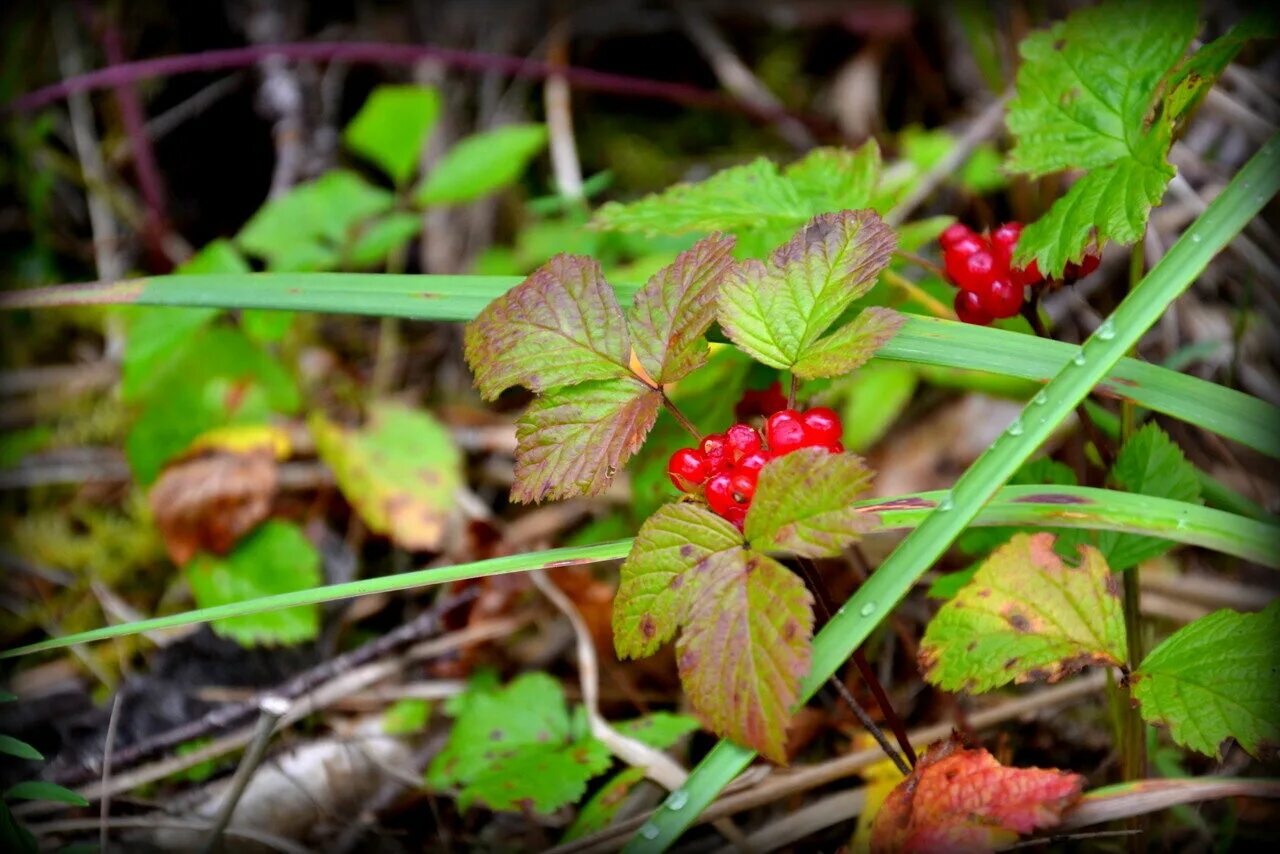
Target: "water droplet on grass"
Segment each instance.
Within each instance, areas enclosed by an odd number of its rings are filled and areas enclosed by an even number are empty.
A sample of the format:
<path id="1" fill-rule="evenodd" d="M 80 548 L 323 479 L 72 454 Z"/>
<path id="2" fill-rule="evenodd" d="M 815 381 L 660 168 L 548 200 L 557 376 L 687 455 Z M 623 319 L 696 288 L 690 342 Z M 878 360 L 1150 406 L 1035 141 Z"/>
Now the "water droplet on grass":
<path id="1" fill-rule="evenodd" d="M 1106 341 L 1113 340 L 1116 334 L 1113 320 L 1109 318 L 1096 330 L 1097 337 L 1101 340 Z"/>
<path id="2" fill-rule="evenodd" d="M 660 829 L 655 825 L 650 823 L 646 823 L 639 829 L 639 835 L 648 840 L 656 839 L 660 833 Z"/>
<path id="3" fill-rule="evenodd" d="M 685 790 L 679 789 L 670 794 L 667 799 L 666 806 L 673 811 L 679 811 L 685 806 L 688 800 L 688 794 Z"/>
<path id="4" fill-rule="evenodd" d="M 954 508 L 954 501 L 950 493 L 947 493 L 939 502 L 937 506 L 937 511 L 945 512 Z"/>
<path id="5" fill-rule="evenodd" d="M 1076 366 L 1082 366 L 1086 364 L 1086 357 L 1084 353 L 1083 349 L 1077 352 L 1072 361 Z"/>
<path id="6" fill-rule="evenodd" d="M 1048 395 L 1043 391 L 1041 391 L 1035 395 L 1032 401 L 1034 405 L 1041 406 L 1045 405 L 1048 401 Z"/>
<path id="7" fill-rule="evenodd" d="M 1202 240 L 1202 235 L 1198 234 L 1192 234 L 1191 241 L 1195 243 L 1200 243 Z"/>
<path id="8" fill-rule="evenodd" d="M 860 610 L 860 615 L 864 617 L 870 617 L 876 610 L 876 604 L 873 602 L 865 603 Z"/>
<path id="9" fill-rule="evenodd" d="M 1024 431 L 1023 425 L 1020 419 L 1016 419 L 1008 426 L 1007 431 L 1010 436 L 1020 436 Z"/>

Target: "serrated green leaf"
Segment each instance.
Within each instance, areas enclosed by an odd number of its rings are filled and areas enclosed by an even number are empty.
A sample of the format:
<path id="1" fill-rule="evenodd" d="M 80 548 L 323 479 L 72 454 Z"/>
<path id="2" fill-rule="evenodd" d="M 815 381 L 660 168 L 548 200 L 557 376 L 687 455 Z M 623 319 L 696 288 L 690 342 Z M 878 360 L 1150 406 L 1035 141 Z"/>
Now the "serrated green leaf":
<path id="1" fill-rule="evenodd" d="M 683 736 L 698 729 L 700 725 L 696 719 L 685 715 L 662 712 L 657 712 L 632 720 L 613 724 L 615 730 L 648 746 L 658 749 L 665 749 L 671 747 Z"/>
<path id="2" fill-rule="evenodd" d="M 406 212 L 391 212 L 364 225 L 359 231 L 347 253 L 347 262 L 355 268 L 366 268 L 384 265 L 392 254 L 401 250 L 422 230 L 422 215 Z"/>
<path id="3" fill-rule="evenodd" d="M 1255 12 L 1221 37 L 1200 47 L 1176 72 L 1168 87 L 1166 110 L 1174 120 L 1182 119 L 1196 107 L 1239 52 L 1250 40 L 1261 38 L 1274 38 L 1278 32 L 1274 16 Z"/>
<path id="4" fill-rule="evenodd" d="M 870 488 L 872 473 L 860 458 L 850 453 L 833 454 L 821 448 L 803 448 L 770 461 L 761 471 L 757 487 L 745 523 L 745 534 L 752 547 L 761 550 L 781 550 L 807 557 L 835 556 L 878 524 L 873 514 L 859 512 L 852 504 Z"/>
<path id="5" fill-rule="evenodd" d="M 651 655 L 665 642 L 671 639 L 685 618 L 692 599 L 699 595 L 706 582 L 706 573 L 703 569 L 722 556 L 743 547 L 742 535 L 734 525 L 700 504 L 676 503 L 662 506 L 644 522 L 620 571 L 620 582 L 613 609 L 613 629 L 615 648 L 620 658 L 637 658 Z"/>
<path id="6" fill-rule="evenodd" d="M 1196 5 L 1188 0 L 1157 4 L 1133 0 L 1114 0 L 1076 11 L 1067 20 L 1027 37 L 1019 46 L 1023 60 L 1016 79 L 1017 96 L 1010 102 L 1007 123 L 1017 142 L 1010 153 L 1010 169 L 1034 176 L 1075 168 L 1091 170 L 1041 219 L 1024 230 L 1015 256 L 1020 264 L 1035 258 L 1042 272 L 1058 276 L 1068 261 L 1079 261 L 1090 241 L 1131 243 L 1142 234 L 1151 207 L 1158 202 L 1174 172 L 1166 157 L 1172 139 L 1169 115 L 1150 118 L 1165 77 L 1183 56 L 1198 28 Z"/>
<path id="7" fill-rule="evenodd" d="M 4 792 L 3 797 L 6 800 L 16 799 L 58 802 L 81 807 L 88 806 L 90 802 L 77 793 L 60 785 L 45 781 L 26 781 L 15 784 Z"/>
<path id="8" fill-rule="evenodd" d="M 892 230 L 870 209 L 818 215 L 788 242 L 773 252 L 767 262 L 751 260 L 739 264 L 720 286 L 717 313 L 720 325 L 733 343 L 759 361 L 776 368 L 788 369 L 800 361 L 853 300 L 866 293 L 874 284 L 877 274 L 888 262 L 895 240 Z"/>
<path id="9" fill-rule="evenodd" d="M 320 457 L 333 471 L 342 491 L 372 532 L 388 536 L 405 549 L 439 550 L 450 533 L 457 509 L 457 492 L 462 484 L 462 458 L 448 429 L 427 412 L 388 402 L 372 404 L 368 425 L 358 430 L 348 430 L 329 421 L 321 412 L 314 413 L 308 421 Z"/>
<path id="10" fill-rule="evenodd" d="M 629 767 L 619 772 L 607 781 L 583 806 L 561 840 L 561 844 L 571 841 L 603 829 L 611 823 L 625 802 L 627 797 L 634 787 L 646 778 L 643 768 Z"/>
<path id="11" fill-rule="evenodd" d="M 430 715 L 430 703 L 423 699 L 413 698 L 403 698 L 392 705 L 382 714 L 382 731 L 391 735 L 405 735 L 420 732 L 425 728 Z"/>
<path id="12" fill-rule="evenodd" d="M 873 138 L 855 150 L 836 147 L 816 148 L 783 170 L 783 175 L 791 184 L 811 215 L 833 211 L 858 209 L 870 206 L 878 183 L 881 169 L 881 155 L 878 143 Z M 802 219 L 793 224 L 798 227 L 802 223 Z"/>
<path id="13" fill-rule="evenodd" d="M 993 552 L 966 586 L 931 619 L 920 648 L 919 663 L 926 681 L 950 691 L 983 692 L 1013 682 L 1056 681 L 1089 665 L 1122 665 L 1126 655 L 1125 628 L 1118 587 L 1101 554 L 1091 547 L 1081 547 L 1079 566 L 1066 565 L 1053 549 L 1053 534 L 1017 534 L 1008 544 Z"/>
<path id="14" fill-rule="evenodd" d="M 900 313 L 888 308 L 872 306 L 862 310 L 855 318 L 832 333 L 816 341 L 793 366 L 792 371 L 803 380 L 838 376 L 849 373 L 867 362 L 883 346 L 888 343 L 901 327 L 905 319 Z"/>
<path id="15" fill-rule="evenodd" d="M 450 731 L 448 742 L 428 768 L 425 781 L 435 789 L 459 787 L 459 804 L 464 808 L 477 799 L 495 810 L 528 809 L 546 813 L 581 797 L 589 779 L 607 768 L 612 758 L 603 744 L 578 732 L 570 716 L 559 684 L 546 674 L 532 673 L 521 676 L 504 688 L 470 696 Z"/>
<path id="16" fill-rule="evenodd" d="M 673 382 L 685 376 L 705 363 L 708 357 L 708 345 L 703 337 L 715 318 L 717 292 L 720 283 L 734 265 L 731 253 L 735 243 L 732 237 L 714 235 L 698 242 L 653 276 L 636 295 L 627 316 L 632 346 L 638 360 L 653 381 L 662 384 Z"/>
<path id="17" fill-rule="evenodd" d="M 1154 648 L 1131 678 L 1132 692 L 1144 720 L 1168 727 L 1175 742 L 1207 755 L 1217 755 L 1224 739 L 1233 738 L 1255 758 L 1274 753 L 1280 740 L 1280 600 L 1273 600 L 1264 611 L 1250 615 L 1222 609 L 1185 626 Z"/>
<path id="18" fill-rule="evenodd" d="M 23 741 L 7 734 L 0 733 L 0 753 L 31 761 L 42 761 L 44 758 L 40 752 L 30 745 Z"/>
<path id="19" fill-rule="evenodd" d="M 319 554 L 296 525 L 271 519 L 242 541 L 225 558 L 200 553 L 186 566 L 186 576 L 198 607 L 208 607 L 311 588 L 322 582 Z M 309 605 L 214 621 L 213 630 L 246 646 L 262 643 L 295 643 L 315 638 L 319 629 L 319 607 Z"/>
<path id="20" fill-rule="evenodd" d="M 464 138 L 445 153 L 428 174 L 414 197 L 420 205 L 455 204 L 471 201 L 492 193 L 516 181 L 524 173 L 532 159 L 546 146 L 547 132 L 544 125 L 518 123 Z"/>
<path id="21" fill-rule="evenodd" d="M 629 376 L 630 339 L 614 290 L 606 283 L 598 263 L 585 256 L 556 255 L 522 283 L 490 303 L 465 329 L 465 355 L 482 396 L 491 400 L 515 384 L 537 391 L 593 380 L 605 380 Z"/>
<path id="22" fill-rule="evenodd" d="M 661 392 L 632 377 L 583 383 L 546 392 L 535 399 L 517 422 L 515 476 L 511 492 L 512 499 L 522 503 L 598 494 L 608 487 L 616 473 L 637 450 L 652 427 L 662 400 Z"/>
<path id="23" fill-rule="evenodd" d="M 738 549 L 720 553 L 707 565 L 700 595 L 693 598 L 677 645 L 677 661 L 682 685 L 696 712 L 714 732 L 753 749 L 775 762 L 786 763 L 786 731 L 798 694 L 799 680 L 808 672 L 813 621 L 812 596 L 802 581 L 774 559 L 762 554 Z"/>
<path id="24" fill-rule="evenodd" d="M 440 95 L 434 87 L 411 85 L 383 85 L 374 89 L 344 132 L 343 141 L 348 148 L 377 165 L 398 185 L 402 185 L 414 173 L 427 139 L 437 120 L 440 109 Z"/>

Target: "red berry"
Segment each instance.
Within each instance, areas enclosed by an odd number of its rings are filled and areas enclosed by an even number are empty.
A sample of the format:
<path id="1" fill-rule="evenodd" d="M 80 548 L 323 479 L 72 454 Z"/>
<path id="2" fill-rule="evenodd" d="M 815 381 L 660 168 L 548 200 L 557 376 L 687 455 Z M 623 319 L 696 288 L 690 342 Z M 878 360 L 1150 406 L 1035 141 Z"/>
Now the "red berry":
<path id="1" fill-rule="evenodd" d="M 734 505 L 721 514 L 721 516 L 736 526 L 739 530 L 743 529 L 748 510 L 748 505 Z"/>
<path id="2" fill-rule="evenodd" d="M 741 504 L 749 504 L 755 492 L 758 479 L 758 471 L 742 471 L 736 470 L 731 475 L 731 487 L 734 500 Z"/>
<path id="3" fill-rule="evenodd" d="M 802 414 L 801 420 L 805 428 L 806 440 L 806 445 L 827 445 L 838 441 L 842 435 L 842 426 L 838 414 L 829 408 L 820 407 L 810 409 Z"/>
<path id="4" fill-rule="evenodd" d="M 1026 286 L 1033 286 L 1042 282 L 1044 278 L 1038 267 L 1037 262 L 1033 259 L 1028 266 L 1019 269 L 1017 268 L 1010 270 L 1010 275 L 1015 284 L 1020 284 Z"/>
<path id="5" fill-rule="evenodd" d="M 780 381 L 775 381 L 762 393 L 761 404 L 761 414 L 767 417 L 787 407 L 787 397 L 782 391 Z"/>
<path id="6" fill-rule="evenodd" d="M 758 432 L 749 425 L 740 423 L 732 426 L 725 432 L 730 458 L 735 463 L 744 456 L 759 450 L 762 446 L 762 441 Z"/>
<path id="7" fill-rule="evenodd" d="M 764 389 L 748 389 L 744 391 L 742 397 L 735 407 L 735 416 L 740 420 L 757 415 L 768 416 L 779 410 L 786 408 L 786 397 L 782 392 L 780 382 L 776 381 Z"/>
<path id="8" fill-rule="evenodd" d="M 731 463 L 728 441 L 726 435 L 722 433 L 716 433 L 705 436 L 701 441 L 700 450 L 707 460 L 712 474 L 725 470 Z"/>
<path id="9" fill-rule="evenodd" d="M 712 476 L 706 483 L 705 496 L 711 509 L 718 514 L 724 516 L 726 511 L 736 506 L 732 492 L 732 476 L 725 471 Z"/>
<path id="10" fill-rule="evenodd" d="M 970 291 L 960 291 L 955 295 L 954 306 L 958 319 L 965 323 L 984 326 L 989 325 L 994 318 L 984 310 L 977 294 Z"/>
<path id="11" fill-rule="evenodd" d="M 1062 280 L 1069 284 L 1087 276 L 1096 270 L 1100 263 L 1100 257 L 1096 255 L 1085 255 L 1080 264 L 1072 263 L 1068 263 L 1065 268 L 1062 276 Z"/>
<path id="12" fill-rule="evenodd" d="M 830 453 L 835 454 L 843 453 L 845 449 L 842 443 L 837 441 L 837 442 L 822 445 L 818 446 L 826 450 Z"/>
<path id="13" fill-rule="evenodd" d="M 946 272 L 956 286 L 967 291 L 980 291 L 988 286 L 997 275 L 999 271 L 993 254 L 985 249 L 981 249 L 953 262 L 953 256 L 947 256 Z"/>
<path id="14" fill-rule="evenodd" d="M 973 231 L 967 225 L 957 222 L 944 230 L 940 236 L 939 241 L 944 250 L 951 249 L 953 245 L 965 238 L 975 236 Z"/>
<path id="15" fill-rule="evenodd" d="M 683 492 L 689 492 L 706 481 L 711 472 L 710 466 L 706 457 L 700 452 L 691 448 L 682 448 L 673 453 L 668 464 L 668 474 L 673 484 Z"/>
<path id="16" fill-rule="evenodd" d="M 980 303 L 985 312 L 995 318 L 1005 318 L 1012 317 L 1019 313 L 1023 302 L 1024 292 L 1023 285 L 1015 284 L 1006 277 L 993 281 L 986 291 L 978 294 Z"/>
<path id="17" fill-rule="evenodd" d="M 746 455 L 737 464 L 736 469 L 744 471 L 753 471 L 758 473 L 774 456 L 767 451 L 759 450 Z"/>
<path id="18" fill-rule="evenodd" d="M 945 253 L 948 257 L 953 256 L 960 260 L 974 253 L 988 248 L 987 241 L 980 236 L 970 232 L 970 234 L 958 240 L 946 249 Z"/>
<path id="19" fill-rule="evenodd" d="M 765 434 L 768 442 L 769 448 L 775 455 L 785 454 L 805 445 L 805 429 L 796 410 L 784 409 L 771 416 L 767 421 Z"/>

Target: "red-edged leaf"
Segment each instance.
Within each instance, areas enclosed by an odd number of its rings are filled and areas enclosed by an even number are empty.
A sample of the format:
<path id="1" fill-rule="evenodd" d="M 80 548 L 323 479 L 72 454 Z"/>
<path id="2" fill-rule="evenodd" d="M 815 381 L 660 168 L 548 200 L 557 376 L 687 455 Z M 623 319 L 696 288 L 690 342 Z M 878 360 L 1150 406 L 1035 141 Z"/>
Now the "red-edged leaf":
<path id="1" fill-rule="evenodd" d="M 912 774 L 892 792 L 875 817 L 870 849 L 877 854 L 896 854 L 900 852 L 971 852 L 992 851 L 1017 839 L 1018 835 L 1053 827 L 1061 821 L 1062 812 L 1078 800 L 1084 785 L 1083 776 L 1053 769 L 1004 767 L 985 749 L 967 750 L 955 740 L 931 748 L 918 762 Z"/>
<path id="2" fill-rule="evenodd" d="M 810 594 L 803 582 L 775 560 L 765 555 L 739 549 L 713 554 L 693 571 L 706 577 L 691 605 L 676 651 L 682 683 L 694 709 L 712 731 L 751 748 L 775 762 L 786 763 L 786 731 L 793 705 L 798 700 L 798 684 L 810 666 L 810 641 L 813 625 Z"/>
<path id="3" fill-rule="evenodd" d="M 518 420 L 515 478 L 511 493 L 512 500 L 524 503 L 601 493 L 608 486 L 620 466 L 637 450 L 655 421 L 661 402 L 661 393 L 632 377 L 583 383 L 553 390 L 537 398 Z"/>
<path id="4" fill-rule="evenodd" d="M 515 288 L 492 302 L 465 328 L 465 354 L 483 398 L 492 399 L 515 384 L 537 391 L 593 380 L 605 380 L 629 375 L 630 343 L 624 318 L 612 288 L 605 282 L 598 263 L 585 256 L 556 255 Z"/>
<path id="5" fill-rule="evenodd" d="M 905 321 L 905 317 L 892 309 L 872 306 L 862 310 L 856 318 L 833 333 L 817 341 L 793 367 L 794 373 L 804 379 L 840 376 L 850 372 L 864 364 L 895 335 Z"/>
<path id="6" fill-rule="evenodd" d="M 871 514 L 860 512 L 851 505 L 869 489 L 872 474 L 860 457 L 850 453 L 832 454 L 821 448 L 804 448 L 768 462 L 761 472 L 745 525 L 746 536 L 753 548 L 761 550 L 785 550 L 808 558 L 837 555 L 876 525 L 876 518 Z"/>
<path id="7" fill-rule="evenodd" d="M 733 237 L 716 234 L 702 240 L 677 256 L 673 263 L 656 273 L 636 295 L 628 316 L 632 344 L 639 362 L 652 379 L 659 383 L 674 382 L 702 365 L 708 357 L 708 348 L 703 337 L 715 317 L 717 287 L 735 263 L 731 253 L 735 242 Z"/>

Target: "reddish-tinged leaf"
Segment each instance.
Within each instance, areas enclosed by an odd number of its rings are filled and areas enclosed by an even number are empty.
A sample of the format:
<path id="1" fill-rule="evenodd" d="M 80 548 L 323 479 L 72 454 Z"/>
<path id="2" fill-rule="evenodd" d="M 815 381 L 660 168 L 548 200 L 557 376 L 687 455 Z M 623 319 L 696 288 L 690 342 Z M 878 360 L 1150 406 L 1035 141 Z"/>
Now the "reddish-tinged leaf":
<path id="1" fill-rule="evenodd" d="M 941 609 L 928 626 L 918 657 L 926 680 L 947 690 L 984 691 L 1012 682 L 1055 681 L 1088 665 L 1122 665 L 1126 655 L 1126 636 L 1117 583 L 1097 548 L 1081 547 L 1079 566 L 1069 566 L 1053 551 L 1054 534 L 1040 533 L 1032 535 L 1020 534 L 990 555 L 963 589 Z"/>
<path id="2" fill-rule="evenodd" d="M 645 521 L 620 572 L 620 586 L 614 600 L 613 623 L 615 649 L 621 658 L 638 658 L 653 654 L 661 644 L 673 637 L 678 626 L 684 621 L 690 601 L 701 592 L 707 574 L 694 571 L 697 566 L 710 563 L 713 557 L 742 547 L 742 535 L 732 524 L 699 503 L 664 504 Z"/>
<path id="3" fill-rule="evenodd" d="M 513 500 L 524 503 L 601 493 L 608 486 L 620 466 L 639 448 L 656 419 L 662 393 L 632 377 L 583 383 L 554 390 L 538 397 L 518 420 L 515 480 L 510 494 Z"/>
<path id="4" fill-rule="evenodd" d="M 586 256 L 556 255 L 515 288 L 492 302 L 465 329 L 465 356 L 475 376 L 476 385 L 485 399 L 494 399 L 509 386 L 522 385 L 536 392 L 587 381 L 629 376 L 630 345 L 626 324 L 613 289 L 605 282 L 598 263 Z"/>
<path id="5" fill-rule="evenodd" d="M 745 534 L 753 548 L 761 550 L 785 550 L 798 555 L 816 557 L 837 555 L 877 524 L 876 516 L 858 511 L 852 504 L 869 489 L 872 474 L 860 457 L 850 453 L 832 454 L 821 448 L 804 448 L 770 461 L 761 472 L 757 488 L 745 524 Z"/>
<path id="6" fill-rule="evenodd" d="M 862 310 L 856 318 L 833 333 L 817 341 L 793 367 L 794 373 L 804 379 L 831 377 L 847 374 L 865 363 L 894 336 L 905 321 L 905 317 L 892 309 L 872 306 Z"/>
<path id="7" fill-rule="evenodd" d="M 786 369 L 801 361 L 830 325 L 838 319 L 851 302 L 871 289 L 878 273 L 888 262 L 896 241 L 894 233 L 871 209 L 818 215 L 764 262 L 752 260 L 738 265 L 726 278 L 719 290 L 717 316 L 726 334 L 741 349 L 769 366 Z"/>
<path id="8" fill-rule="evenodd" d="M 632 344 L 639 362 L 652 379 L 659 383 L 674 382 L 702 365 L 708 357 L 708 348 L 703 337 L 715 317 L 717 290 L 720 282 L 735 263 L 731 254 L 735 241 L 733 237 L 716 234 L 702 240 L 677 256 L 673 263 L 656 273 L 636 295 L 628 316 Z"/>
<path id="9" fill-rule="evenodd" d="M 920 759 L 912 774 L 892 792 L 876 815 L 870 849 L 877 854 L 992 851 L 1017 839 L 1018 835 L 1054 827 L 1061 821 L 1062 813 L 1079 799 L 1085 781 L 1082 776 L 1053 769 L 1004 767 L 985 749 L 967 750 L 954 740 L 933 747 Z"/>

